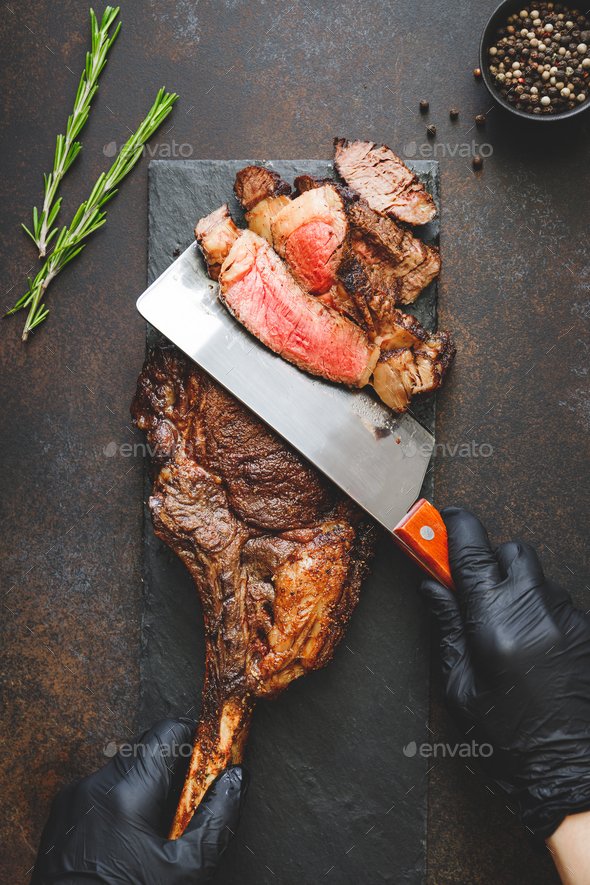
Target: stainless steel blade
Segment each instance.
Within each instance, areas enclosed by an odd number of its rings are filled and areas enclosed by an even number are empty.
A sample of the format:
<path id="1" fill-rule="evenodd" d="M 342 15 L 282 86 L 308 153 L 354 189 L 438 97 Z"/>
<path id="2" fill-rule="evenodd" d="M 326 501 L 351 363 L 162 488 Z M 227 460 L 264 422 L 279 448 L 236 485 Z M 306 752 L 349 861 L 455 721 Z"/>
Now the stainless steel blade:
<path id="1" fill-rule="evenodd" d="M 434 437 L 410 415 L 396 416 L 368 392 L 348 389 L 307 375 L 266 348 L 231 316 L 217 298 L 217 286 L 207 275 L 197 245 L 193 244 L 139 297 L 136 307 L 146 320 L 182 350 L 216 380 L 284 438 L 388 529 L 392 529 L 418 497 L 434 446 Z"/>

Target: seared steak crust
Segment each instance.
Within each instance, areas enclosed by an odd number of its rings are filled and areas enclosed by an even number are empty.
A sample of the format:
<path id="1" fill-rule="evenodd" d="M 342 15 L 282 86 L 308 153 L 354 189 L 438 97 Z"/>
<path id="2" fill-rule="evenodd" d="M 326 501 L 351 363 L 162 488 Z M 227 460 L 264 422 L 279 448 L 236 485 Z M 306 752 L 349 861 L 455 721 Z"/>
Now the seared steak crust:
<path id="1" fill-rule="evenodd" d="M 446 373 L 454 358 L 456 350 L 448 332 L 427 333 L 411 316 L 399 312 L 397 328 L 393 322 L 387 346 L 382 349 L 379 361 L 375 369 L 372 382 L 376 391 L 384 402 L 397 412 L 402 412 L 406 410 L 414 396 L 435 391 L 442 383 Z"/>
<path id="2" fill-rule="evenodd" d="M 424 224 L 432 219 L 436 213 L 434 201 L 417 178 L 396 154 L 385 145 L 377 145 L 373 142 L 351 141 L 337 137 L 334 141 L 335 153 L 335 167 L 346 183 L 360 194 L 370 207 L 379 213 L 386 214 L 405 222 L 416 225 Z"/>
<path id="3" fill-rule="evenodd" d="M 307 191 L 329 185 L 337 190 L 346 206 L 360 199 L 359 194 L 344 184 L 332 178 L 321 178 L 307 174 L 303 174 L 294 178 L 294 185 L 296 193 L 301 194 Z"/>
<path id="4" fill-rule="evenodd" d="M 221 266 L 231 246 L 240 232 L 230 215 L 228 205 L 224 204 L 218 209 L 199 221 L 195 228 L 195 237 L 205 257 L 208 273 L 212 279 L 217 280 L 220 272 Z"/>
<path id="5" fill-rule="evenodd" d="M 438 249 L 426 244 L 414 236 L 411 231 L 396 224 L 393 220 L 374 211 L 363 199 L 348 206 L 347 213 L 351 227 L 351 249 L 363 264 L 375 287 L 388 289 L 397 304 L 408 304 L 413 302 L 421 292 L 440 273 L 440 257 Z"/>
<path id="6" fill-rule="evenodd" d="M 375 285 L 363 262 L 358 259 L 354 254 L 350 254 L 342 263 L 339 269 L 338 276 L 339 282 L 337 288 L 342 298 L 345 292 L 349 302 L 354 305 L 355 312 L 352 318 L 367 331 L 371 341 L 380 341 L 382 336 L 386 333 L 391 316 L 400 312 L 395 309 L 397 301 L 397 289 L 393 287 L 386 287 L 380 288 Z"/>
<path id="7" fill-rule="evenodd" d="M 365 329 L 370 340 L 380 347 L 380 357 L 374 371 L 371 383 L 382 400 L 395 411 L 400 412 L 407 410 L 414 395 L 432 392 L 440 386 L 455 355 L 455 347 L 448 332 L 432 333 L 423 328 L 416 318 L 397 309 L 389 291 L 376 289 L 368 277 L 362 264 L 355 257 L 349 257 L 341 266 L 339 274 L 340 283 L 334 296 L 340 309 Z"/>
<path id="8" fill-rule="evenodd" d="M 234 185 L 234 191 L 238 200 L 247 212 L 262 200 L 270 197 L 291 194 L 292 187 L 286 182 L 274 171 L 263 166 L 251 165 L 243 168 L 237 173 Z"/>
<path id="9" fill-rule="evenodd" d="M 272 245 L 271 225 L 274 218 L 290 201 L 291 186 L 280 177 L 277 173 L 262 166 L 251 165 L 244 168 L 237 173 L 234 185 L 234 191 L 241 204 L 246 211 L 246 221 L 250 229 L 267 240 Z"/>
<path id="10" fill-rule="evenodd" d="M 193 577 L 204 610 L 206 661 L 202 706 L 189 773 L 171 835 L 180 836 L 210 783 L 223 768 L 242 759 L 255 698 L 276 696 L 296 677 L 325 664 L 331 657 L 358 599 L 360 587 L 372 552 L 374 529 L 361 512 L 255 417 L 173 347 L 151 350 L 139 379 L 131 411 L 138 427 L 145 431 L 153 456 L 154 484 L 149 503 L 156 534 L 179 556 Z"/>

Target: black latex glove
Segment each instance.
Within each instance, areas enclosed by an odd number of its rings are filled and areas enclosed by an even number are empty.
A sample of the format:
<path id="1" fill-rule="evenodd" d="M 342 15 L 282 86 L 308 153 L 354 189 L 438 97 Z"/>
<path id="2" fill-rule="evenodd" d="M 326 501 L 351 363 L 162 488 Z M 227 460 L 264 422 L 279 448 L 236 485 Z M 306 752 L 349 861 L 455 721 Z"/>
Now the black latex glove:
<path id="1" fill-rule="evenodd" d="M 568 593 L 546 580 L 535 551 L 524 542 L 508 542 L 493 551 L 484 527 L 472 514 L 454 507 L 441 511 L 448 531 L 450 563 L 457 594 L 426 578 L 421 587 L 440 628 L 442 662 L 447 702 L 469 740 L 491 743 L 495 750 L 489 759 L 480 759 L 485 769 L 508 796 L 508 804 L 517 814 L 535 836 L 547 838 L 568 814 L 590 809 L 590 618 L 573 605 Z"/>
<path id="2" fill-rule="evenodd" d="M 194 722 L 167 720 L 157 724 L 133 743 L 133 753 L 117 755 L 101 770 L 65 788 L 55 799 L 43 833 L 31 885 L 104 883 L 122 885 L 200 885 L 211 880 L 219 860 L 236 829 L 245 790 L 244 775 L 240 767 L 231 767 L 221 774 L 210 788 L 183 836 L 173 842 L 166 838 L 188 761 L 184 751 L 192 742 Z"/>

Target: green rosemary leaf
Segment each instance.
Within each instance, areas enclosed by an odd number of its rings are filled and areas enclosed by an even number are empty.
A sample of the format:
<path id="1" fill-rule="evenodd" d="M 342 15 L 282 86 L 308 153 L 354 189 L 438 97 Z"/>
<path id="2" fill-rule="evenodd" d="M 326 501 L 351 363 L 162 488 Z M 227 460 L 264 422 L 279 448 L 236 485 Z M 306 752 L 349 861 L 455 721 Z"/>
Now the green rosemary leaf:
<path id="1" fill-rule="evenodd" d="M 98 88 L 98 79 L 106 63 L 108 53 L 119 33 L 120 21 L 111 34 L 111 30 L 119 13 L 119 7 L 106 6 L 99 26 L 94 10 L 90 9 L 91 31 L 91 50 L 86 54 L 85 67 L 78 85 L 72 114 L 68 118 L 65 134 L 57 135 L 52 173 L 44 174 L 44 199 L 38 222 L 33 222 L 34 240 L 38 248 L 40 257 L 46 257 L 48 244 L 55 237 L 51 229 L 58 213 L 51 215 L 55 203 L 58 189 L 63 178 L 81 150 L 81 144 L 76 140 L 87 121 L 92 100 Z"/>
<path id="2" fill-rule="evenodd" d="M 131 171 L 141 158 L 145 144 L 169 115 L 179 96 L 174 93 L 167 93 L 162 86 L 147 115 L 120 150 L 108 171 L 101 174 L 94 185 L 87 200 L 79 206 L 68 226 L 48 231 L 47 236 L 55 240 L 54 247 L 34 279 L 29 281 L 28 291 L 19 299 L 7 315 L 29 307 L 29 311 L 22 335 L 23 340 L 27 340 L 29 334 L 43 322 L 49 312 L 44 302 L 46 292 L 53 279 L 83 250 L 87 238 L 105 224 L 107 216 L 104 206 L 116 195 L 119 184 Z M 54 204 L 47 218 L 53 214 L 52 224 L 59 210 Z"/>

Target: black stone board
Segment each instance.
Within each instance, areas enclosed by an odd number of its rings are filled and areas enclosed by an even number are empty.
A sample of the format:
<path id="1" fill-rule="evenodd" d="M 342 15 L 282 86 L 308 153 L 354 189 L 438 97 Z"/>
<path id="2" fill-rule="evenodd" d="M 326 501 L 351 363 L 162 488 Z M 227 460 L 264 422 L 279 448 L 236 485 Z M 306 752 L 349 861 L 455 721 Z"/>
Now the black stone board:
<path id="1" fill-rule="evenodd" d="M 412 750 L 428 739 L 428 627 L 416 591 L 419 573 L 383 533 L 372 568 L 346 636 L 328 667 L 294 683 L 277 701 L 258 704 L 248 744 L 246 762 L 252 777 L 239 833 L 223 861 L 215 880 L 218 885 L 305 885 L 324 881 L 338 885 L 372 885 L 376 883 L 423 883 L 425 876 L 427 759 Z M 140 720 L 144 726 L 165 715 L 198 716 L 203 669 L 204 642 L 200 605 L 189 575 L 174 555 L 154 536 L 147 507 L 145 521 Z M 192 240 L 195 221 L 226 201 L 238 223 L 243 219 L 232 189 L 235 172 L 250 161 L 152 161 L 149 172 L 149 243 L 148 282 L 153 281 Z M 328 161 L 298 160 L 269 163 L 289 181 L 303 171 L 322 176 L 333 174 Z M 436 287 L 435 283 L 421 295 L 413 311 L 425 326 L 436 326 Z M 439 204 L 438 163 L 422 160 L 412 165 Z M 434 431 L 434 398 L 418 403 L 413 412 Z M 420 231 L 428 242 L 438 242 L 437 220 Z M 423 492 L 432 495 L 432 473 L 428 474 Z M 148 330 L 148 340 L 155 340 L 156 332 Z M 150 486 L 146 477 L 146 500 Z"/>

